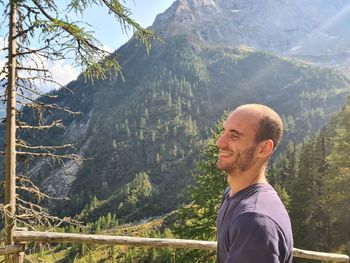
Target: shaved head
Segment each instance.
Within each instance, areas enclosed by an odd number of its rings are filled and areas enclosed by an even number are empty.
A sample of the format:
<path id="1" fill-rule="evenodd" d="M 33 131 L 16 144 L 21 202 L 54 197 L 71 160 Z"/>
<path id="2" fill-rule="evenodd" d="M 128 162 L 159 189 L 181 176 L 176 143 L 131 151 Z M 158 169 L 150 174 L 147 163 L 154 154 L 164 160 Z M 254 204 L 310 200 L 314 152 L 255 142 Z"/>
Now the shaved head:
<path id="1" fill-rule="evenodd" d="M 274 144 L 274 149 L 276 148 L 280 141 L 282 137 L 283 133 L 283 124 L 282 120 L 278 114 L 274 110 L 267 106 L 259 104 L 246 104 L 236 108 L 233 112 L 241 112 L 245 114 L 247 119 L 248 117 L 251 121 L 256 122 L 256 130 L 255 128 L 256 136 L 256 142 L 258 143 L 265 140 L 272 140 Z"/>

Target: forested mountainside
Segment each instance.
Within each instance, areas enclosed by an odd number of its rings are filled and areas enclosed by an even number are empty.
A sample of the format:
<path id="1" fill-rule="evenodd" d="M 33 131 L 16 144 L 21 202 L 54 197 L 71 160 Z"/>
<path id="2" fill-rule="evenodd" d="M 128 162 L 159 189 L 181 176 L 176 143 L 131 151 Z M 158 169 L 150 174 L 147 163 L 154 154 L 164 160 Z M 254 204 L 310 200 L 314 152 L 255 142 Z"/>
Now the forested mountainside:
<path id="1" fill-rule="evenodd" d="M 62 215 L 83 213 L 85 221 L 92 220 L 103 214 L 110 212 L 127 221 L 171 211 L 183 200 L 183 189 L 191 180 L 190 175 L 198 155 L 198 149 L 214 124 L 224 111 L 243 103 L 255 102 L 270 105 L 283 115 L 286 129 L 286 139 L 293 139 L 299 141 L 321 127 L 332 113 L 340 109 L 349 90 L 349 84 L 346 78 L 330 69 L 324 69 L 308 64 L 245 48 L 235 48 L 223 45 L 210 44 L 185 35 L 165 39 L 165 44 L 155 43 L 151 54 L 147 55 L 142 47 L 135 47 L 133 41 L 126 44 L 119 52 L 123 68 L 124 81 L 117 78 L 110 81 L 94 81 L 93 85 L 85 82 L 81 77 L 67 86 L 74 94 L 63 90 L 57 91 L 58 98 L 54 102 L 83 113 L 77 117 L 63 116 L 66 128 L 53 130 L 35 134 L 31 139 L 34 145 L 41 143 L 45 144 L 74 142 L 78 153 L 86 159 L 81 163 L 67 162 L 63 165 L 49 165 L 40 161 L 31 167 L 28 172 L 34 181 L 43 186 L 50 194 L 68 196 L 72 200 L 58 206 L 56 211 Z M 95 195 L 99 202 L 93 209 L 87 209 Z M 148 191 L 137 191 L 143 185 L 148 185 Z M 31 113 L 26 114 L 22 117 L 28 119 Z"/>
<path id="2" fill-rule="evenodd" d="M 80 214 L 83 220 L 89 221 L 109 212 L 115 213 L 123 220 L 127 221 L 171 211 L 184 200 L 183 189 L 191 180 L 190 174 L 198 157 L 198 149 L 207 137 L 210 129 L 225 110 L 231 109 L 240 104 L 254 102 L 266 104 L 276 109 L 283 117 L 286 133 L 285 139 L 297 142 L 321 128 L 329 117 L 341 108 L 349 91 L 349 80 L 332 69 L 326 69 L 298 60 L 293 60 L 243 46 L 234 48 L 231 42 L 206 39 L 190 30 L 180 30 L 185 22 L 181 18 L 192 12 L 188 29 L 203 25 L 204 14 L 209 11 L 213 17 L 228 8 L 241 11 L 231 13 L 234 25 L 242 10 L 253 19 L 257 7 L 261 6 L 261 15 L 267 15 L 278 7 L 271 1 L 251 1 L 245 5 L 236 1 L 177 1 L 163 14 L 158 16 L 153 26 L 164 42 L 154 42 L 152 52 L 148 55 L 143 47 L 132 39 L 114 54 L 120 58 L 124 78 L 113 76 L 109 79 L 86 82 L 82 76 L 67 85 L 67 89 L 52 92 L 57 98 L 39 98 L 43 101 L 54 103 L 79 111 L 80 115 L 69 116 L 56 113 L 58 118 L 62 118 L 66 129 L 55 128 L 50 131 L 42 131 L 34 134 L 19 132 L 19 136 L 37 145 L 41 144 L 48 145 L 74 142 L 77 153 L 85 159 L 81 162 L 49 163 L 38 160 L 23 171 L 47 192 L 56 196 L 69 196 L 71 201 L 60 204 L 49 203 L 59 215 L 71 215 Z M 296 6 L 302 4 L 301 0 L 286 6 L 286 11 L 296 17 L 303 17 L 304 12 L 309 12 L 315 20 L 333 15 L 344 7 L 344 3 L 339 0 L 335 6 L 317 14 L 313 11 L 329 6 L 327 1 L 323 0 L 313 7 L 308 6 L 302 13 Z M 269 27 L 280 29 L 278 16 L 273 18 Z M 22 117 L 28 121 L 36 115 L 26 111 Z M 147 190 L 139 194 L 138 188 L 147 185 Z M 43 120 L 48 123 L 53 117 L 49 114 Z M 92 209 L 90 204 L 94 199 L 98 200 Z M 4 129 L 0 129 L 1 137 L 4 140 Z M 215 20 L 208 19 L 208 27 Z M 287 147 L 282 145 L 280 153 Z M 243 20 L 242 25 L 249 21 Z"/>
<path id="3" fill-rule="evenodd" d="M 316 250 L 331 251 L 340 251 L 346 254 L 350 254 L 349 237 L 350 212 L 349 208 L 350 200 L 350 196 L 348 190 L 350 186 L 350 163 L 348 158 L 350 137 L 350 99 L 338 114 L 333 117 L 321 131 L 306 139 L 302 144 L 297 147 L 290 147 L 275 165 L 274 173 L 276 177 L 274 180 L 286 189 L 290 200 L 289 205 L 291 215 L 293 219 L 293 225 L 295 236 L 295 241 L 298 246 Z"/>

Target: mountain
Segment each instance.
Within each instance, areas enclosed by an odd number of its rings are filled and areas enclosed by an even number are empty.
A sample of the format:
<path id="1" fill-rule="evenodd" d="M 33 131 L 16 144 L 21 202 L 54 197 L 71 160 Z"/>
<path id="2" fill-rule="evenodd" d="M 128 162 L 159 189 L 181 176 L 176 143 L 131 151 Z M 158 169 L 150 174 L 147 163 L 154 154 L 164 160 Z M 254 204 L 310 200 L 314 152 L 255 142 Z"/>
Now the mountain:
<path id="1" fill-rule="evenodd" d="M 350 29 L 348 25 L 350 21 L 349 2 L 345 0 L 297 0 L 293 1 L 285 0 L 278 1 L 270 0 L 251 0 L 247 1 L 237 0 L 178 0 L 163 14 L 158 15 L 153 25 L 157 32 L 161 32 L 166 35 L 184 32 L 197 36 L 200 40 L 216 43 L 224 43 L 236 46 L 243 44 L 262 50 L 281 54 L 307 57 L 315 61 L 331 64 L 342 63 L 347 63 L 349 58 Z"/>
<path id="2" fill-rule="evenodd" d="M 66 162 L 63 166 L 57 165 L 51 168 L 43 162 L 38 162 L 30 172 L 37 182 L 41 183 L 48 192 L 57 195 L 70 196 L 71 202 L 58 206 L 61 213 L 80 213 L 84 220 L 95 219 L 102 214 L 116 212 L 118 217 L 129 220 L 170 211 L 183 201 L 183 191 L 188 183 L 203 140 L 207 137 L 207 132 L 221 116 L 225 110 L 243 103 L 256 102 L 270 105 L 283 115 L 287 130 L 286 138 L 292 138 L 298 140 L 320 128 L 330 115 L 341 107 L 349 90 L 349 81 L 343 76 L 331 70 L 327 70 L 305 63 L 247 49 L 209 43 L 187 35 L 176 35 L 166 39 L 165 44 L 155 43 L 151 54 L 147 55 L 142 47 L 135 47 L 135 42 L 130 42 L 119 50 L 125 81 L 116 78 L 111 81 L 95 81 L 95 85 L 88 85 L 80 78 L 68 85 L 75 95 L 67 94 L 62 90 L 57 92 L 58 98 L 55 102 L 83 112 L 78 118 L 65 118 L 66 129 L 36 134 L 32 142 L 36 145 L 40 141 L 60 143 L 75 142 L 77 150 L 86 160 L 81 163 Z M 96 196 L 100 204 L 89 210 L 90 201 Z M 149 185 L 147 195 L 142 195 L 142 185 Z"/>
<path id="3" fill-rule="evenodd" d="M 44 102 L 54 103 L 82 113 L 78 116 L 69 116 L 57 113 L 67 128 L 48 131 L 39 131 L 33 134 L 19 132 L 20 136 L 36 145 L 40 144 L 49 145 L 64 143 L 74 143 L 78 154 L 85 159 L 80 162 L 67 161 L 63 163 L 38 160 L 24 170 L 34 181 L 52 195 L 70 197 L 70 201 L 53 205 L 54 212 L 63 215 L 78 215 L 81 220 L 87 221 L 96 220 L 101 214 L 116 213 L 120 221 L 129 221 L 168 212 L 184 201 L 184 190 L 191 181 L 191 176 L 202 145 L 210 130 L 225 111 L 244 103 L 263 103 L 275 108 L 283 117 L 286 132 L 285 143 L 290 139 L 298 141 L 322 127 L 332 114 L 341 108 L 350 89 L 349 80 L 335 70 L 265 52 L 263 46 L 279 40 L 270 35 L 270 41 L 263 42 L 256 30 L 248 31 L 246 39 L 256 37 L 260 51 L 240 44 L 255 44 L 249 42 L 237 41 L 237 46 L 229 41 L 234 39 L 235 24 L 225 27 L 230 13 L 233 21 L 241 21 L 243 31 L 249 21 L 253 29 L 255 15 L 262 22 L 278 4 L 273 1 L 229 1 L 177 1 L 164 13 L 157 17 L 153 27 L 163 39 L 163 43 L 154 42 L 150 55 L 133 38 L 115 53 L 122 66 L 124 80 L 115 76 L 110 80 L 95 80 L 87 83 L 82 76 L 67 85 L 67 89 L 52 92 L 57 98 L 39 98 Z M 263 32 L 281 31 L 276 20 L 265 20 L 266 27 Z M 206 38 L 203 30 L 210 32 L 220 32 L 222 39 L 215 35 Z M 23 118 L 30 122 L 33 114 L 25 111 Z M 305 16 L 306 8 L 297 17 L 295 12 L 288 20 Z M 276 45 L 275 49 L 288 50 L 288 44 Z M 299 1 L 286 5 L 283 10 L 293 6 L 295 10 L 299 10 L 296 5 Z M 49 123 L 53 117 L 49 114 L 43 117 Z M 311 24 L 304 31 L 312 31 Z M 275 14 L 280 19 L 285 19 L 283 15 Z M 298 32 L 290 36 L 297 39 Z M 245 19 L 240 13 L 246 13 Z"/>
<path id="4" fill-rule="evenodd" d="M 0 119 L 1 119 L 5 118 L 6 114 L 6 110 L 4 105 L 2 104 L 0 104 Z"/>

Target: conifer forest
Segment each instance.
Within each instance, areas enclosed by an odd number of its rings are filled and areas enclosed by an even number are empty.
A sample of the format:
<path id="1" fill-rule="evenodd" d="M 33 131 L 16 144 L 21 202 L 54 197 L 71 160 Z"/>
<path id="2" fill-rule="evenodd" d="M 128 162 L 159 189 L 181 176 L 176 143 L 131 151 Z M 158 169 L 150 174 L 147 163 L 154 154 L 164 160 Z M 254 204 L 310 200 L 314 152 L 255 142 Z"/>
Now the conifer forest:
<path id="1" fill-rule="evenodd" d="M 349 5 L 345 0 L 248 1 L 238 0 L 176 0 L 147 27 L 132 18 L 129 1 L 109 0 L 60 1 L 50 0 L 0 0 L 0 101 L 0 163 L 1 195 L 0 248 L 15 246 L 15 228 L 47 232 L 216 241 L 216 219 L 224 190 L 227 186 L 226 174 L 216 168 L 218 149 L 215 143 L 222 131 L 223 122 L 230 111 L 243 104 L 256 103 L 268 105 L 279 113 L 283 120 L 284 132 L 282 141 L 270 160 L 267 171 L 267 180 L 277 191 L 291 218 L 294 238 L 294 248 L 350 255 L 350 56 L 348 48 L 350 42 Z M 50 242 L 29 242 L 25 244 L 24 262 L 64 263 L 97 262 L 179 262 L 215 262 L 216 252 L 209 250 Z M 114 51 L 108 52 L 88 24 L 79 17 L 90 8 L 98 8 L 115 18 L 115 26 L 132 33 L 130 39 Z M 50 64 L 59 61 L 70 61 L 81 73 L 73 80 L 63 85 L 54 78 Z M 295 257 L 295 263 L 327 262 Z M 12 255 L 0 256 L 1 262 L 13 262 Z"/>

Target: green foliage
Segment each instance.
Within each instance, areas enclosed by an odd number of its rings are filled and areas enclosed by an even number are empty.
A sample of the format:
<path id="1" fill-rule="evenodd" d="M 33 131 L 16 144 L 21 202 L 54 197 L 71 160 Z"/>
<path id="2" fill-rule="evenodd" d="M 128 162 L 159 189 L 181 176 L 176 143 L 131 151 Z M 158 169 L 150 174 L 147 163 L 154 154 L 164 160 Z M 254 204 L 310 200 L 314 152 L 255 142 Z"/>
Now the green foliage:
<path id="1" fill-rule="evenodd" d="M 6 161 L 6 180 L 11 177 L 15 182 L 16 170 L 25 177 L 28 169 L 27 160 L 36 157 L 41 157 L 47 160 L 51 160 L 53 164 L 44 164 L 40 167 L 44 170 L 49 167 L 55 169 L 58 162 L 64 165 L 66 160 L 81 161 L 80 156 L 71 154 L 70 150 L 74 148 L 73 144 L 61 143 L 66 139 L 61 137 L 64 125 L 61 118 L 74 122 L 71 116 L 78 115 L 78 113 L 62 105 L 62 102 L 53 102 L 58 96 L 46 94 L 47 89 L 60 88 L 59 93 L 63 94 L 70 89 L 55 81 L 49 67 L 50 63 L 68 59 L 81 69 L 87 79 L 91 80 L 111 78 L 120 73 L 121 68 L 116 56 L 104 50 L 103 45 L 94 37 L 94 33 L 86 29 L 87 23 L 75 20 L 77 12 L 83 13 L 86 8 L 94 4 L 107 8 L 109 14 L 113 14 L 124 28 L 134 28 L 134 36 L 141 41 L 149 52 L 151 41 L 156 38 L 153 31 L 144 28 L 131 18 L 125 7 L 118 0 L 104 1 L 77 1 L 67 2 L 35 0 L 31 1 L 0 1 L 3 18 L 0 24 L 3 33 L 8 36 L 8 41 L 1 50 L 9 60 L 1 66 L 0 73 L 1 93 L 8 84 L 3 101 L 7 103 L 8 115 L 13 117 L 13 121 L 19 124 L 23 129 L 16 133 L 16 125 L 11 125 L 11 117 L 6 123 L 7 135 L 16 134 L 14 138 L 1 136 L 3 144 L 15 145 L 18 155 L 11 153 L 11 148 L 6 148 L 6 154 L 12 157 Z M 20 185 L 16 188 L 23 190 L 18 192 L 18 200 L 15 208 L 11 208 L 12 212 L 19 214 L 21 223 L 33 228 L 44 225 L 50 226 L 60 220 L 56 217 L 51 217 L 39 204 L 42 198 L 48 196 L 41 193 L 37 187 L 27 181 L 30 186 L 26 187 L 22 180 L 17 180 Z M 30 180 L 42 182 L 47 178 L 40 172 L 28 177 Z M 50 134 L 54 139 L 43 136 L 52 127 Z M 82 96 L 78 99 L 86 103 L 83 108 L 87 105 L 86 96 Z M 103 191 L 107 186 L 104 180 L 102 184 Z M 66 113 L 70 113 L 70 117 L 61 117 Z M 10 113 L 10 109 L 16 109 L 16 113 Z M 3 124 L 1 134 L 2 136 L 5 129 Z M 6 197 L 4 201 L 9 202 L 10 198 Z M 10 73 L 22 71 L 22 74 Z M 32 167 L 41 163 L 37 161 Z M 40 198 L 38 202 L 32 201 Z"/>
<path id="2" fill-rule="evenodd" d="M 136 175 L 134 179 L 131 183 L 127 184 L 125 188 L 121 191 L 120 196 L 120 203 L 117 202 L 117 206 L 119 209 L 124 208 L 125 210 L 125 207 L 131 211 L 136 208 L 139 202 L 151 197 L 153 194 L 154 190 L 152 185 L 147 174 L 145 172 L 141 172 L 137 174 Z"/>
<path id="3" fill-rule="evenodd" d="M 277 159 L 274 163 L 270 161 L 270 166 L 267 172 L 267 177 L 270 183 L 272 184 L 279 195 L 287 210 L 290 211 L 291 201 L 290 193 L 292 192 L 292 188 L 295 183 L 297 176 L 298 165 L 297 158 L 299 151 L 295 143 L 289 142 L 286 149 Z"/>
<path id="4" fill-rule="evenodd" d="M 350 164 L 348 158 L 350 135 L 350 107 L 348 102 L 342 111 L 335 115 L 319 133 L 306 139 L 299 147 L 288 147 L 287 151 L 277 159 L 274 165 L 269 171 L 270 177 L 279 189 L 281 185 L 280 193 L 288 198 L 290 214 L 292 218 L 295 246 L 318 251 L 347 253 L 348 233 L 350 219 L 349 217 L 350 211 L 349 207 L 350 199 L 348 192 L 350 179 Z M 297 262 L 306 262 L 299 259 Z"/>
<path id="5" fill-rule="evenodd" d="M 70 50 L 75 56 L 75 63 L 85 68 L 84 73 L 87 78 L 91 80 L 98 78 L 105 79 L 110 70 L 119 73 L 121 69 L 117 60 L 107 52 L 103 50 L 102 45 L 91 33 L 78 23 L 69 21 L 66 15 L 63 19 L 59 17 L 60 11 L 55 3 L 46 5 L 40 1 L 34 1 L 34 3 L 40 10 L 44 18 L 43 20 L 36 19 L 36 27 L 42 27 L 42 31 L 45 32 L 45 39 L 50 39 L 50 34 L 57 34 L 55 38 L 60 34 L 68 36 L 68 41 L 60 41 L 60 49 L 65 51 Z M 151 41 L 156 38 L 154 34 L 151 30 L 142 28 L 137 22 L 130 17 L 130 11 L 117 0 L 109 1 L 78 1 L 72 0 L 65 9 L 65 14 L 73 12 L 83 14 L 85 10 L 88 6 L 97 5 L 101 7 L 107 8 L 109 13 L 114 15 L 125 31 L 131 27 L 134 29 L 135 37 L 143 43 L 149 52 Z M 50 13 L 54 13 L 53 17 Z"/>
<path id="6" fill-rule="evenodd" d="M 343 231 L 350 228 L 350 197 L 349 193 L 350 185 L 350 162 L 348 157 L 350 149 L 350 99 L 337 117 L 337 122 L 334 128 L 335 134 L 332 140 L 332 147 L 330 153 L 327 158 L 327 165 L 325 182 L 326 184 L 327 211 L 331 221 L 332 225 L 331 231 L 332 235 L 333 246 L 344 251 L 350 249 L 346 245 L 349 241 L 349 235 L 348 231 Z"/>
<path id="7" fill-rule="evenodd" d="M 209 129 L 227 107 L 233 107 L 241 103 L 254 101 L 264 103 L 266 96 L 271 106 L 285 116 L 286 132 L 286 141 L 293 139 L 298 142 L 306 135 L 320 127 L 335 109 L 340 97 L 331 87 L 344 87 L 344 93 L 348 85 L 346 81 L 338 79 L 334 72 L 332 78 L 323 78 L 321 69 L 314 70 L 311 66 L 300 65 L 269 55 L 251 52 L 243 52 L 237 49 L 222 47 L 212 47 L 185 37 L 175 37 L 167 39 L 165 46 L 159 46 L 157 52 L 145 58 L 143 53 L 133 51 L 127 46 L 120 51 L 132 58 L 124 72 L 125 82 L 115 81 L 105 84 L 105 88 L 95 93 L 93 100 L 94 115 L 91 119 L 87 136 L 92 139 L 85 151 L 85 156 L 92 157 L 91 161 L 85 162 L 79 171 L 77 180 L 71 191 L 71 200 L 77 200 L 76 196 L 83 190 L 92 193 L 112 206 L 117 192 L 122 190 L 139 171 L 147 171 L 151 182 L 160 191 L 155 192 L 154 201 L 142 212 L 147 215 L 170 211 L 184 200 L 183 190 L 192 180 L 190 175 L 203 140 L 207 138 Z M 316 97 L 296 96 L 303 91 L 329 94 L 333 100 L 326 100 Z M 84 197 L 69 210 L 69 205 L 64 206 L 64 212 L 73 214 L 84 208 Z M 267 69 L 259 81 L 250 79 L 261 68 Z M 152 65 L 152 69 L 146 66 L 136 78 L 134 74 L 142 65 Z M 279 153 L 287 148 L 286 144 L 279 146 Z M 176 54 L 165 52 L 176 49 Z M 175 193 L 175 196 L 168 196 L 169 191 Z M 102 181 L 108 187 L 103 188 Z M 289 188 L 283 184 L 281 188 Z M 195 45 L 202 45 L 200 49 Z M 281 87 L 285 87 L 280 94 Z M 96 179 L 103 176 L 103 180 Z"/>
<path id="8" fill-rule="evenodd" d="M 189 205 L 179 207 L 177 219 L 173 227 L 175 234 L 181 238 L 189 239 L 208 240 L 215 240 L 216 234 L 216 218 L 223 192 L 227 186 L 226 175 L 218 170 L 216 166 L 218 150 L 215 143 L 223 128 L 223 121 L 226 116 L 226 113 L 222 120 L 218 123 L 212 131 L 212 135 L 202 150 L 201 159 L 197 164 L 197 170 L 193 173 L 194 183 L 188 189 L 189 198 L 191 201 Z M 203 262 L 203 258 L 208 262 L 213 261 L 213 253 L 202 251 L 183 251 L 179 253 L 180 262 L 192 259 L 192 262 Z"/>
<path id="9" fill-rule="evenodd" d="M 58 246 L 53 245 L 45 250 L 39 250 L 36 252 L 32 252 L 28 259 L 36 262 L 43 262 L 47 263 L 52 262 L 61 262 L 59 263 L 70 262 L 80 263 L 87 262 L 104 262 L 108 263 L 121 262 L 154 262 L 158 263 L 169 262 L 180 262 L 177 258 L 178 250 L 167 248 L 150 248 L 119 246 L 97 245 L 79 244 L 67 244 Z M 141 224 L 125 225 L 108 229 L 108 235 L 112 232 L 116 235 L 145 237 L 160 238 L 175 238 L 172 232 L 168 227 L 170 218 L 170 214 L 161 218 L 157 218 Z M 101 230 L 99 234 L 106 234 L 106 230 Z M 106 219 L 106 223 L 109 216 L 107 214 Z"/>
<path id="10" fill-rule="evenodd" d="M 57 204 L 54 208 L 55 212 L 64 216 L 80 214 L 85 221 L 94 222 L 108 213 L 116 214 L 121 223 L 130 220 L 135 220 L 168 212 L 187 201 L 183 190 L 194 180 L 191 174 L 194 170 L 194 163 L 199 160 L 199 153 L 204 141 L 208 138 L 209 130 L 226 109 L 248 102 L 264 103 L 273 107 L 284 116 L 287 127 L 285 142 L 290 141 L 300 142 L 305 136 L 320 128 L 333 112 L 339 109 L 345 93 L 349 88 L 348 82 L 333 71 L 324 76 L 325 70 L 308 65 L 267 54 L 239 49 L 223 45 L 218 46 L 199 41 L 192 36 L 167 36 L 164 44 L 155 44 L 156 48 L 148 56 L 143 47 L 135 45 L 134 40 L 119 49 L 120 63 L 125 66 L 123 70 L 124 81 L 115 77 L 110 81 L 98 80 L 92 85 L 81 78 L 67 86 L 77 95 L 73 96 L 62 90 L 52 92 L 60 99 L 51 101 L 85 113 L 75 119 L 62 116 L 63 122 L 67 125 L 67 129 L 39 133 L 30 141 L 37 142 L 39 138 L 47 142 L 68 143 L 74 142 L 79 152 L 86 158 L 74 174 L 76 178 L 72 185 L 68 186 L 70 201 Z M 141 170 L 147 173 L 149 181 L 153 189 L 152 195 L 145 197 L 138 197 L 136 193 L 130 190 L 130 184 Z M 59 164 L 53 167 L 43 166 L 37 174 L 39 184 L 62 168 Z M 287 193 L 290 199 L 290 183 L 276 177 L 276 181 Z M 96 208 L 86 207 L 95 195 L 99 202 Z M 291 166 L 288 156 L 279 169 Z M 278 149 L 277 155 L 287 148 L 287 143 L 283 143 Z M 323 94 L 321 98 L 312 94 Z M 220 183 L 225 184 L 224 178 Z"/>
<path id="11" fill-rule="evenodd" d="M 155 37 L 151 31 L 142 28 L 130 18 L 128 10 L 118 1 L 72 0 L 68 6 L 68 11 L 81 13 L 90 5 L 105 5 L 120 21 L 125 29 L 129 25 L 134 28 L 136 37 L 146 44 L 146 50 L 134 44 L 133 40 L 119 50 L 121 64 L 125 66 L 123 75 L 125 82 L 112 76 L 109 68 L 120 70 L 114 55 L 108 55 L 101 50 L 95 57 L 89 51 L 101 48 L 92 35 L 73 22 L 60 18 L 53 2 L 37 1 L 32 2 L 39 8 L 47 8 L 50 14 L 37 21 L 47 32 L 70 38 L 66 43 L 69 50 L 77 44 L 76 62 L 87 67 L 85 71 L 88 77 L 111 78 L 111 82 L 94 80 L 94 85 L 84 82 L 81 77 L 67 87 L 78 95 L 74 98 L 62 90 L 51 93 L 58 98 L 47 101 L 81 111 L 85 114 L 76 118 L 61 116 L 70 129 L 36 133 L 30 141 L 37 142 L 41 139 L 47 142 L 74 142 L 86 159 L 79 168 L 76 181 L 70 190 L 71 201 L 57 206 L 55 211 L 75 215 L 89 222 L 87 231 L 101 233 L 116 226 L 120 222 L 142 218 L 169 211 L 184 201 L 183 188 L 194 181 L 188 190 L 190 203 L 179 209 L 177 222 L 171 230 L 151 231 L 143 234 L 158 237 L 177 237 L 210 240 L 215 240 L 215 221 L 222 193 L 226 185 L 226 177 L 215 168 L 217 150 L 214 143 L 221 130 L 220 123 L 214 128 L 200 158 L 197 157 L 209 130 L 225 109 L 252 101 L 268 104 L 282 114 L 286 132 L 285 141 L 300 142 L 305 136 L 319 129 L 344 100 L 344 94 L 349 91 L 349 81 L 335 72 L 266 54 L 233 48 L 225 45 L 215 46 L 198 41 L 191 36 L 179 35 L 167 38 L 164 45 L 158 45 L 156 51 L 147 56 L 149 41 Z M 347 156 L 349 149 L 350 111 L 348 105 L 337 118 L 335 131 L 331 141 L 327 141 L 326 130 L 305 141 L 299 148 L 293 143 L 280 145 L 281 156 L 269 170 L 269 179 L 274 185 L 291 214 L 296 236 L 296 246 L 313 249 L 345 251 L 350 246 L 347 242 L 350 218 L 349 199 L 347 193 L 350 185 L 349 174 L 350 165 Z M 89 253 L 81 246 L 72 246 L 65 260 L 69 262 L 79 258 L 84 262 L 99 260 L 103 262 L 121 260 L 125 262 L 210 262 L 214 260 L 212 252 L 145 249 L 140 248 L 126 249 L 109 247 L 105 256 Z M 40 183 L 59 169 L 59 164 L 52 167 L 43 166 L 36 179 Z M 71 226 L 66 231 L 74 233 L 82 230 Z M 197 160 L 197 169 L 193 172 L 193 162 Z"/>
<path id="12" fill-rule="evenodd" d="M 274 187 L 280 198 L 287 210 L 289 210 L 290 206 L 291 199 L 286 189 L 280 185 L 279 184 L 275 184 Z"/>

